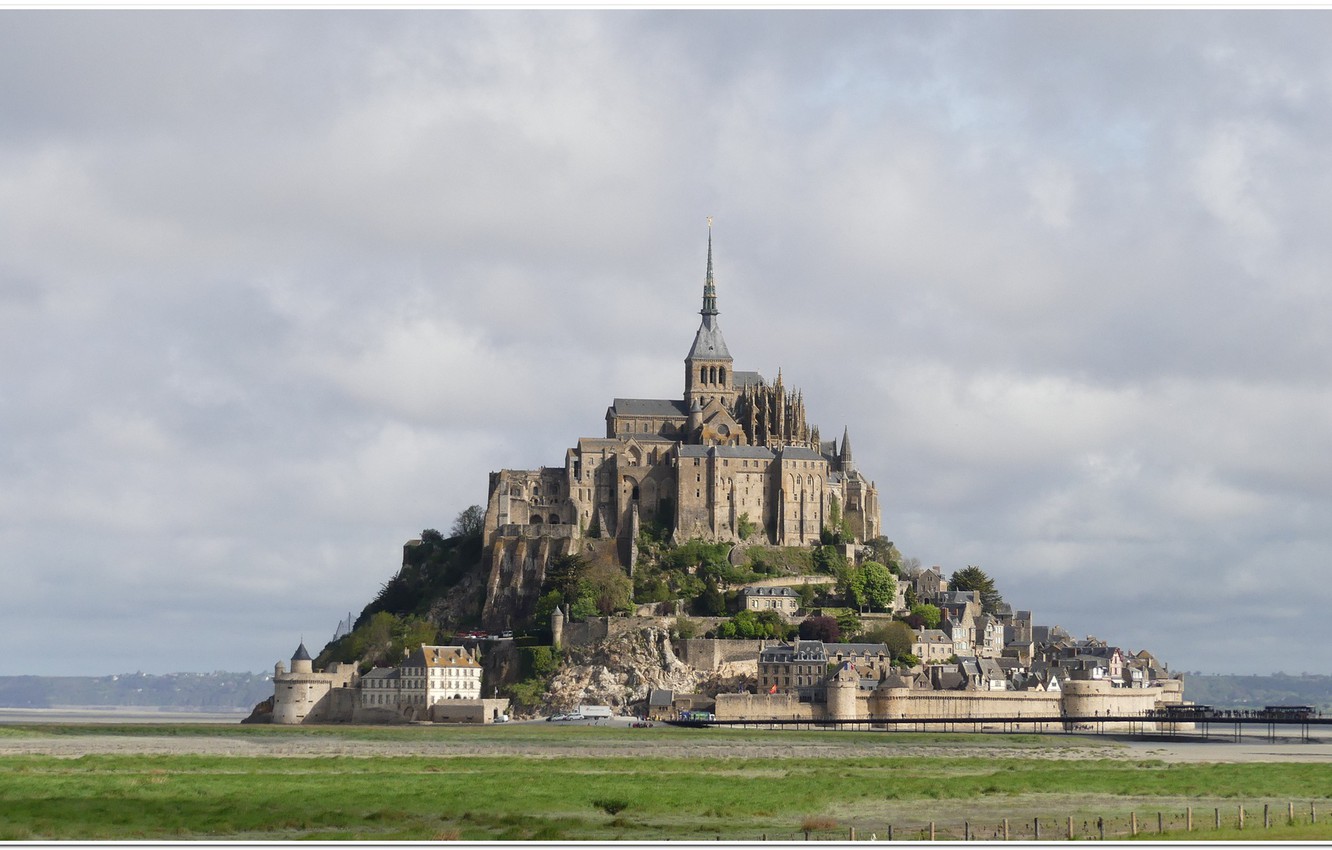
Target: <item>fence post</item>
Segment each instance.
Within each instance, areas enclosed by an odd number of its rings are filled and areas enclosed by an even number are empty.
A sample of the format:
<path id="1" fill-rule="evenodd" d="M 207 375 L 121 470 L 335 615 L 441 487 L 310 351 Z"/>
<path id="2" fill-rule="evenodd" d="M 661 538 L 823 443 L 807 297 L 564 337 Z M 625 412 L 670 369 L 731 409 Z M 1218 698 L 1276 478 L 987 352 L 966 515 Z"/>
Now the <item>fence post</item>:
<path id="1" fill-rule="evenodd" d="M 893 825 L 890 823 L 887 830 L 887 840 L 891 842 L 893 839 Z"/>
<path id="2" fill-rule="evenodd" d="M 1136 812 L 1132 812 L 1130 820 L 1131 828 L 1131 835 L 1136 837 L 1138 830 Z"/>
<path id="3" fill-rule="evenodd" d="M 1312 800 L 1310 803 L 1310 820 L 1311 824 L 1315 823 L 1316 821 L 1315 805 Z"/>
<path id="4" fill-rule="evenodd" d="M 1073 817 L 1068 815 L 1067 822 L 1067 840 L 1072 841 L 1074 836 Z"/>
<path id="5" fill-rule="evenodd" d="M 1215 815 L 1215 819 L 1214 828 L 1219 831 L 1220 825 L 1219 807 L 1214 810 Z"/>
<path id="6" fill-rule="evenodd" d="M 929 840 L 933 842 L 936 838 L 935 822 L 930 820 L 929 827 Z"/>
<path id="7" fill-rule="evenodd" d="M 851 826 L 849 829 L 849 840 L 853 842 L 856 840 L 855 826 Z"/>
<path id="8" fill-rule="evenodd" d="M 1097 817 L 1097 825 L 1099 840 L 1103 841 L 1105 836 L 1104 829 L 1104 822 L 1102 817 Z"/>
<path id="9" fill-rule="evenodd" d="M 970 841 L 969 822 L 970 821 L 964 820 L 964 841 Z"/>
<path id="10" fill-rule="evenodd" d="M 1238 808 L 1238 828 L 1243 831 L 1244 825 L 1244 808 L 1241 803 Z"/>
<path id="11" fill-rule="evenodd" d="M 1009 830 L 1009 823 L 1008 818 L 1004 818 L 1002 822 L 1003 828 L 1003 840 L 1008 841 L 1010 837 Z"/>
<path id="12" fill-rule="evenodd" d="M 1192 811 L 1192 807 L 1190 806 L 1186 808 L 1186 831 L 1191 832 L 1193 823 Z"/>
<path id="13" fill-rule="evenodd" d="M 1034 840 L 1040 840 L 1040 836 L 1039 817 L 1035 817 L 1033 820 Z"/>
<path id="14" fill-rule="evenodd" d="M 1158 812 L 1158 834 L 1164 833 L 1163 824 L 1163 814 L 1160 812 Z"/>
<path id="15" fill-rule="evenodd" d="M 1288 801 L 1288 825 L 1293 825 L 1294 821 L 1294 812 L 1293 801 Z"/>

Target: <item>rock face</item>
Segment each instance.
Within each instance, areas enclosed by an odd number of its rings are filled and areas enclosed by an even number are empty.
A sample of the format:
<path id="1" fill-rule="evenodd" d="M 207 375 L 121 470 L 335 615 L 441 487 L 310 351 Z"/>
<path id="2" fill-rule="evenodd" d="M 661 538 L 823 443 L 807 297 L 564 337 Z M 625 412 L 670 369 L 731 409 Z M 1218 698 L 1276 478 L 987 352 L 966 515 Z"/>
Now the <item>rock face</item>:
<path id="1" fill-rule="evenodd" d="M 675 654 L 668 633 L 660 628 L 647 627 L 617 636 L 591 647 L 571 649 L 565 664 L 551 681 L 545 707 L 555 711 L 568 711 L 581 704 L 606 705 L 616 708 L 644 709 L 650 689 L 668 689 L 680 693 L 700 693 L 712 696 L 719 692 L 735 690 L 747 677 L 725 668 L 717 673 L 699 671 L 681 661 Z"/>

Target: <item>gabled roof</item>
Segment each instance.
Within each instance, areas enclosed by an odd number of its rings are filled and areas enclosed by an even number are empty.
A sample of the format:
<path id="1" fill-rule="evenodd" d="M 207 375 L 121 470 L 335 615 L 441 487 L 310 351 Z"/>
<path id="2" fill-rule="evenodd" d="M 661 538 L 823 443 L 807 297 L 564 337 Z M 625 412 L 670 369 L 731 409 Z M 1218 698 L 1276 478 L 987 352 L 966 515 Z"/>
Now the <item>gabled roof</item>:
<path id="1" fill-rule="evenodd" d="M 688 406 L 683 400 L 669 399 L 649 399 L 615 398 L 610 408 L 617 416 L 648 416 L 688 418 Z"/>
<path id="2" fill-rule="evenodd" d="M 787 446 L 778 449 L 777 456 L 783 460 L 827 460 L 822 455 L 807 448 L 796 446 Z"/>

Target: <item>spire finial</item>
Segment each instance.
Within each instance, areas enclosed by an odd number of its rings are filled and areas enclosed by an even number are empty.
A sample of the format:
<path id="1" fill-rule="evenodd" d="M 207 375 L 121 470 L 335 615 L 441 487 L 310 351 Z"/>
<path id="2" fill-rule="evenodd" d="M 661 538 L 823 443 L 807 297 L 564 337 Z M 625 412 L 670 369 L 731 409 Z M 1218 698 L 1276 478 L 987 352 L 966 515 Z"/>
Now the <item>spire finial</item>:
<path id="1" fill-rule="evenodd" d="M 712 244 L 712 216 L 707 216 L 708 228 L 708 241 L 706 274 L 703 301 L 703 308 L 699 313 L 705 317 L 718 315 L 713 267 Z"/>

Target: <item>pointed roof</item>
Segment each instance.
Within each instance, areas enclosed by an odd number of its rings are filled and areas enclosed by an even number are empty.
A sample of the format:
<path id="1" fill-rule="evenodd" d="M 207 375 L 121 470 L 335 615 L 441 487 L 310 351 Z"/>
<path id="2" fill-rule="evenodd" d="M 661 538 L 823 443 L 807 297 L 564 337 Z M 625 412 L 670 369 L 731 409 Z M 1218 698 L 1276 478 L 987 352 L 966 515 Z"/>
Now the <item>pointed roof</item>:
<path id="1" fill-rule="evenodd" d="M 854 464 L 849 437 L 849 427 L 844 427 L 844 434 L 841 449 L 841 455 L 840 457 L 842 468 L 847 471 L 854 469 Z"/>
<path id="2" fill-rule="evenodd" d="M 707 264 L 702 308 L 700 312 L 703 318 L 687 359 L 732 360 L 723 337 L 717 318 L 716 294 L 713 270 L 711 228 L 711 221 L 709 217 Z"/>
<path id="3" fill-rule="evenodd" d="M 307 650 L 302 640 L 291 659 L 293 661 L 311 661 L 312 659 Z"/>

